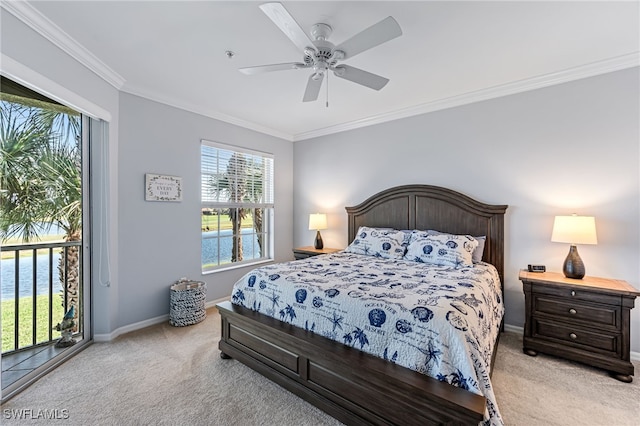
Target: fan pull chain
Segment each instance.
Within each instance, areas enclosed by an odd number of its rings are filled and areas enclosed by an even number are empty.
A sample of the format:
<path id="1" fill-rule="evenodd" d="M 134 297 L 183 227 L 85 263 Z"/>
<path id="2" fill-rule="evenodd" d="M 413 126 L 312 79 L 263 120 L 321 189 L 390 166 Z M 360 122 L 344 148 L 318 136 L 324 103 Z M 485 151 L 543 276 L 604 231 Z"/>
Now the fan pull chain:
<path id="1" fill-rule="evenodd" d="M 327 70 L 326 74 L 327 78 L 326 91 L 326 108 L 328 108 L 329 104 L 329 70 Z"/>

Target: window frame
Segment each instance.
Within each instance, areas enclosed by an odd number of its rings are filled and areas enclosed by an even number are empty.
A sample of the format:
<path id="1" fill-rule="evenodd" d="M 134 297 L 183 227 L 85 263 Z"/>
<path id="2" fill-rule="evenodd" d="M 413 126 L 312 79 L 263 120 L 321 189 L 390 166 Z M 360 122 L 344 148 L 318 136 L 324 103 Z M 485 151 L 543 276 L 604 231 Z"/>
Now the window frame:
<path id="1" fill-rule="evenodd" d="M 274 228 L 275 206 L 274 198 L 275 162 L 273 154 L 222 143 L 205 139 L 202 139 L 200 153 L 200 190 L 201 256 L 201 271 L 203 275 L 246 266 L 274 261 Z M 263 237 L 260 253 L 260 257 L 235 261 L 224 262 L 220 255 L 220 242 L 224 237 L 219 235 L 209 237 L 205 237 L 202 225 L 203 210 L 208 209 L 220 210 L 234 208 L 263 209 L 262 228 L 261 233 Z M 265 197 L 259 202 L 205 199 L 205 183 L 212 175 L 224 173 L 226 169 L 217 164 L 213 169 L 205 170 L 205 152 L 207 148 L 218 150 L 215 157 L 219 159 L 222 153 L 230 157 L 239 154 L 259 158 L 269 176 L 263 176 L 261 183 L 263 189 L 260 193 Z M 217 256 L 217 263 L 208 267 L 203 258 L 204 243 L 205 239 L 215 239 L 218 245 Z M 252 228 L 251 235 L 257 235 L 256 229 Z M 240 231 L 247 228 L 241 226 Z M 219 198 L 220 191 L 216 192 Z M 218 224 L 218 233 L 220 228 Z"/>

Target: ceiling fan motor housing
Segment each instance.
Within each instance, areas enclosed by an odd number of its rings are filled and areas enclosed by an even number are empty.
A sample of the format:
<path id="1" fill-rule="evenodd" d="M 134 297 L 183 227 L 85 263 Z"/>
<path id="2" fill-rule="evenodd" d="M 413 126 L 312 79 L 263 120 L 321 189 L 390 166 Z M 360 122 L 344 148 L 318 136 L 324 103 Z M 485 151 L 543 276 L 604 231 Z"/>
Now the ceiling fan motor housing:
<path id="1" fill-rule="evenodd" d="M 332 58 L 334 50 L 333 50 L 335 46 L 331 43 L 327 41 L 321 41 L 317 40 L 314 42 L 316 49 L 315 58 L 319 61 L 328 61 Z"/>

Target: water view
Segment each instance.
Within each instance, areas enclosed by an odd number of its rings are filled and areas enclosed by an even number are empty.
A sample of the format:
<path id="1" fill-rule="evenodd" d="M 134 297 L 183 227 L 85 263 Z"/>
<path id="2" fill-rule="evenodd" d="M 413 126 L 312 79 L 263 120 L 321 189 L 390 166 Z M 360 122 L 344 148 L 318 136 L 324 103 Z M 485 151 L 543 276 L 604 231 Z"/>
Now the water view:
<path id="1" fill-rule="evenodd" d="M 218 256 L 221 264 L 231 262 L 233 239 L 231 230 L 221 230 L 218 238 L 218 231 L 202 232 L 202 252 L 201 256 L 202 264 L 217 264 Z M 242 229 L 243 256 L 245 260 L 255 259 L 261 257 L 261 254 L 257 239 L 257 235 L 253 233 L 253 229 Z M 218 240 L 219 242 L 219 251 L 218 248 Z"/>
<path id="2" fill-rule="evenodd" d="M 15 258 L 1 259 L 0 270 L 0 300 L 7 300 L 14 299 L 15 295 Z M 33 256 L 22 256 L 19 260 L 19 290 L 18 297 L 31 296 L 33 293 Z M 36 258 L 36 295 L 48 294 L 49 270 L 49 258 L 48 254 L 39 254 Z M 59 250 L 54 250 L 52 263 L 53 267 L 53 292 L 56 293 L 63 290 L 58 277 L 58 270 L 59 260 L 61 255 Z M 55 224 L 47 224 L 43 223 L 39 234 L 43 236 L 57 236 L 61 242 L 63 238 L 64 231 Z"/>
<path id="3" fill-rule="evenodd" d="M 1 274 L 0 279 L 1 286 L 0 299 L 5 300 L 14 299 L 15 295 L 15 259 L 2 259 L 0 267 Z M 19 273 L 19 297 L 30 296 L 33 294 L 33 279 L 32 275 L 33 257 L 30 256 L 26 257 L 21 257 L 18 271 Z M 49 270 L 49 258 L 48 254 L 42 254 L 37 256 L 36 261 L 36 295 L 48 294 Z M 62 289 L 58 276 L 58 266 L 60 257 L 60 253 L 53 253 L 53 292 L 56 293 Z"/>

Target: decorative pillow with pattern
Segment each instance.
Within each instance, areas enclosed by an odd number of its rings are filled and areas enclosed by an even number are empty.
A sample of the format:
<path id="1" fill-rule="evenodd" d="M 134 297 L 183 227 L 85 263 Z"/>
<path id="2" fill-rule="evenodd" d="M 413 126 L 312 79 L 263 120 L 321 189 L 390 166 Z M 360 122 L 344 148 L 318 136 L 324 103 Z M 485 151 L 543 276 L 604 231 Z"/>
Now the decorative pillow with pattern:
<path id="1" fill-rule="evenodd" d="M 486 240 L 486 236 L 473 236 L 478 242 L 478 246 L 473 250 L 472 257 L 473 263 L 477 263 L 482 261 Z M 418 231 L 414 231 L 415 232 L 425 232 L 431 235 L 440 235 L 446 233 L 435 230 Z"/>
<path id="2" fill-rule="evenodd" d="M 406 235 L 403 231 L 385 228 L 374 228 L 361 226 L 358 231 L 353 241 L 345 250 L 350 253 L 380 257 L 390 259 L 402 259 L 405 253 L 406 248 L 403 244 Z"/>
<path id="3" fill-rule="evenodd" d="M 406 260 L 445 266 L 462 267 L 473 267 L 472 253 L 478 245 L 478 241 L 470 235 L 461 235 L 443 234 L 433 235 L 428 232 L 414 232 L 411 237 L 410 243 L 404 258 Z"/>

